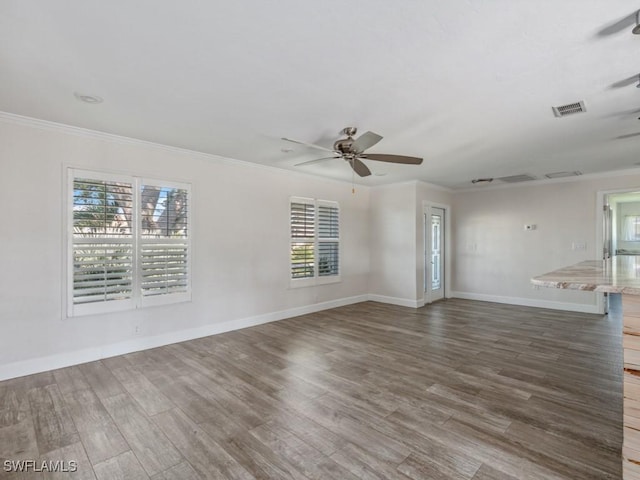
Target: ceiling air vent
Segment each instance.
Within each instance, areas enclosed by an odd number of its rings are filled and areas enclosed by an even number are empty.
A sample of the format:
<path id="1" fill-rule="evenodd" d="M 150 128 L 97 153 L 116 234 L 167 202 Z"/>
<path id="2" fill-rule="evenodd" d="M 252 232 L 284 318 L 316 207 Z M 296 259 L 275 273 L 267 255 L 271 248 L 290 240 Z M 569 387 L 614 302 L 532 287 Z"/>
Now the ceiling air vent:
<path id="1" fill-rule="evenodd" d="M 586 112 L 586 107 L 585 109 L 584 101 L 579 101 L 579 102 L 563 105 L 555 107 L 552 107 L 553 112 L 556 117 L 562 117 L 567 116 L 573 114 Z"/>
<path id="2" fill-rule="evenodd" d="M 515 183 L 529 181 L 536 180 L 536 178 L 528 174 L 519 174 L 521 175 L 516 175 L 498 178 L 498 180 L 499 180 L 506 183 Z"/>
<path id="3" fill-rule="evenodd" d="M 576 176 L 582 175 L 582 173 L 578 171 L 572 171 L 568 172 L 557 172 L 545 174 L 545 177 L 550 179 L 567 177 Z"/>

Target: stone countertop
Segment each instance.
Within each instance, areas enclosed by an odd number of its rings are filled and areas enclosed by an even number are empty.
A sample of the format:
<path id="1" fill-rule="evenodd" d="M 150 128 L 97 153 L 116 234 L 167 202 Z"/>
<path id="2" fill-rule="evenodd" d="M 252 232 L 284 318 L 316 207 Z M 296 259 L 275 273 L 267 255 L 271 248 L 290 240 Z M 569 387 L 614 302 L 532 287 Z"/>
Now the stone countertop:
<path id="1" fill-rule="evenodd" d="M 532 278 L 532 284 L 538 286 L 552 288 L 567 289 L 636 295 L 640 295 L 640 256 L 618 256 L 606 261 L 602 260 L 584 261 L 574 265 L 566 267 Z"/>

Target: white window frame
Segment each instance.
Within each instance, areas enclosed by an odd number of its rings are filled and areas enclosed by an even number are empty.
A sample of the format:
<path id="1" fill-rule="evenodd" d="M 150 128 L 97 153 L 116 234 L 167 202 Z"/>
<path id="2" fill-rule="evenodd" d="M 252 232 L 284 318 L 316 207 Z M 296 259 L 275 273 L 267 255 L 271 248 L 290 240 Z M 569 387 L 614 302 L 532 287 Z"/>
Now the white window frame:
<path id="1" fill-rule="evenodd" d="M 293 196 L 289 198 L 288 221 L 289 232 L 291 233 L 291 205 L 295 203 L 300 203 L 314 206 L 314 234 L 313 238 L 314 254 L 314 273 L 313 277 L 298 278 L 291 278 L 291 245 L 294 243 L 301 243 L 300 238 L 293 237 L 289 235 L 290 239 L 289 244 L 289 272 L 290 286 L 293 288 L 305 287 L 329 284 L 341 282 L 342 267 L 341 214 L 339 203 L 335 201 L 323 200 L 312 198 Z M 321 276 L 319 273 L 319 247 L 321 243 L 338 243 L 338 273 L 335 275 L 327 275 Z M 319 238 L 319 207 L 322 206 L 336 208 L 338 212 L 338 237 L 332 238 Z"/>
<path id="2" fill-rule="evenodd" d="M 191 241 L 193 235 L 192 220 L 192 197 L 190 184 L 131 175 L 117 174 L 74 168 L 68 168 L 66 191 L 67 204 L 66 213 L 67 275 L 66 282 L 66 316 L 71 317 L 131 310 L 153 306 L 192 301 L 192 273 L 193 257 Z M 74 182 L 77 178 L 126 183 L 130 183 L 133 189 L 132 226 L 131 242 L 122 241 L 122 243 L 131 243 L 133 250 L 133 264 L 132 297 L 128 299 L 82 304 L 74 304 L 74 220 L 73 216 L 74 194 Z M 147 239 L 142 237 L 141 192 L 142 185 L 183 189 L 187 191 L 188 204 L 187 213 L 187 238 L 175 239 L 168 238 L 156 239 Z M 187 252 L 187 284 L 184 292 L 180 292 L 148 296 L 143 296 L 141 283 L 142 275 L 141 256 L 142 246 L 150 243 L 179 244 L 186 244 Z"/>

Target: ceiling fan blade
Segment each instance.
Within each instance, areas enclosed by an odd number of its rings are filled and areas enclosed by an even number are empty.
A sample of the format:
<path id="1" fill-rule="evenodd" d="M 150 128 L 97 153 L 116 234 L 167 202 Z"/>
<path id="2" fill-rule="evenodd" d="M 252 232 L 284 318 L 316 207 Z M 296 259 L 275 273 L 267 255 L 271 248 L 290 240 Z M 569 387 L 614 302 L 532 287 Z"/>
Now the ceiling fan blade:
<path id="1" fill-rule="evenodd" d="M 323 161 L 331 159 L 337 159 L 342 157 L 323 157 L 325 158 L 316 159 L 303 162 L 296 164 L 293 165 L 295 166 L 299 166 L 312 164 Z"/>
<path id="2" fill-rule="evenodd" d="M 381 161 L 385 162 L 403 164 L 413 164 L 418 165 L 424 162 L 422 158 L 406 156 L 399 155 L 381 154 L 376 154 L 372 153 L 370 154 L 362 155 L 361 158 L 365 158 L 371 160 Z"/>
<path id="3" fill-rule="evenodd" d="M 347 160 L 350 164 L 354 171 L 361 177 L 365 177 L 371 175 L 371 171 L 369 169 L 363 162 L 356 158 L 352 158 L 354 159 Z"/>
<path id="4" fill-rule="evenodd" d="M 378 143 L 383 137 L 370 131 L 368 131 L 355 140 L 352 145 L 352 150 L 357 153 L 361 153 L 365 150 Z"/>
<path id="5" fill-rule="evenodd" d="M 330 149 L 317 145 L 303 142 L 283 137 L 282 136 L 282 140 L 302 145 L 308 147 L 323 150 L 323 151 L 334 152 L 334 150 Z"/>

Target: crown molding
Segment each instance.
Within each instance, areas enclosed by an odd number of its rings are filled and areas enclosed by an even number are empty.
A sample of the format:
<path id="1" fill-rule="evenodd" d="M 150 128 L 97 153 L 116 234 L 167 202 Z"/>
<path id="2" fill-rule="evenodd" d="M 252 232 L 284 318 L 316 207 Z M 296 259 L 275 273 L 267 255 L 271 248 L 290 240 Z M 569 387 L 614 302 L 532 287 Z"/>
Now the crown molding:
<path id="1" fill-rule="evenodd" d="M 590 173 L 577 176 L 551 179 L 541 179 L 529 181 L 504 184 L 489 185 L 478 187 L 472 187 L 453 190 L 453 193 L 478 193 L 486 191 L 528 187 L 567 183 L 575 183 L 586 182 L 606 178 L 612 178 L 633 175 L 640 175 L 640 167 L 629 169 Z"/>
<path id="2" fill-rule="evenodd" d="M 420 180 L 406 180 L 402 181 L 371 186 L 370 188 L 375 189 L 392 188 L 396 187 L 409 186 L 416 186 L 420 185 L 426 187 L 430 189 L 444 192 L 449 193 L 454 193 L 457 191 L 450 188 Z"/>
<path id="3" fill-rule="evenodd" d="M 417 180 L 416 183 L 424 186 L 430 189 L 449 193 L 455 193 L 455 190 L 451 188 L 436 184 L 420 180 Z"/>
<path id="4" fill-rule="evenodd" d="M 140 146 L 194 157 L 225 164 L 261 169 L 293 176 L 299 178 L 307 178 L 334 183 L 352 185 L 353 181 L 332 178 L 246 161 L 209 153 L 119 135 L 21 115 L 0 111 L 0 121 L 2 122 L 88 138 L 126 145 Z M 427 188 L 452 194 L 537 186 L 548 185 L 560 183 L 581 182 L 606 178 L 634 175 L 640 175 L 640 167 L 630 169 L 584 174 L 580 176 L 551 179 L 542 179 L 519 183 L 490 185 L 457 189 L 431 183 L 421 180 L 411 180 L 375 185 L 370 185 L 355 182 L 359 188 L 371 189 L 395 187 L 406 185 L 421 185 Z"/>
<path id="5" fill-rule="evenodd" d="M 38 129 L 105 141 L 125 145 L 141 146 L 183 155 L 187 155 L 201 159 L 230 165 L 261 169 L 297 177 L 329 182 L 349 185 L 354 183 L 350 180 L 344 180 L 315 175 L 299 171 L 295 171 L 223 156 L 144 140 L 89 129 L 31 117 L 0 111 L 0 122 L 29 127 Z M 370 185 L 357 183 L 358 188 L 372 189 Z"/>

